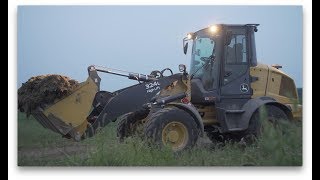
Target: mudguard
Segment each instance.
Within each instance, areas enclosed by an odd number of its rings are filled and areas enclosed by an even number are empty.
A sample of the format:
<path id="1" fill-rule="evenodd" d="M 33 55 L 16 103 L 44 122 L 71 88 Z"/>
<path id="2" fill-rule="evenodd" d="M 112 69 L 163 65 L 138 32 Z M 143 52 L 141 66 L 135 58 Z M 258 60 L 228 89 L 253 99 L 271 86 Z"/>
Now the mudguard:
<path id="1" fill-rule="evenodd" d="M 270 97 L 262 96 L 264 97 L 259 97 L 252 99 L 250 99 L 247 103 L 246 102 L 242 108 L 244 111 L 239 122 L 240 128 L 244 130 L 248 128 L 250 120 L 254 112 L 264 105 L 274 105 L 282 109 L 287 115 L 289 119 L 292 119 L 292 115 L 291 111 L 292 111 L 290 107 L 285 105 L 278 102 L 274 99 Z"/>

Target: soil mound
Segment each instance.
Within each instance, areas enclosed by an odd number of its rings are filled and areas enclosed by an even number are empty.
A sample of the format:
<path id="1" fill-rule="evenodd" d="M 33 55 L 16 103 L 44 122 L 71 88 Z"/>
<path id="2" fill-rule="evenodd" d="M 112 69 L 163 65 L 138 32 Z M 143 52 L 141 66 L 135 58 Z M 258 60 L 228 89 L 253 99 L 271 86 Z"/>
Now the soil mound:
<path id="1" fill-rule="evenodd" d="M 25 112 L 29 116 L 33 110 L 34 110 L 38 107 L 44 108 L 49 105 L 67 96 L 73 92 L 75 88 L 79 86 L 79 84 L 77 81 L 65 76 L 53 74 L 43 75 L 32 77 L 26 82 L 22 84 L 22 85 L 18 90 L 18 108 L 21 112 Z"/>

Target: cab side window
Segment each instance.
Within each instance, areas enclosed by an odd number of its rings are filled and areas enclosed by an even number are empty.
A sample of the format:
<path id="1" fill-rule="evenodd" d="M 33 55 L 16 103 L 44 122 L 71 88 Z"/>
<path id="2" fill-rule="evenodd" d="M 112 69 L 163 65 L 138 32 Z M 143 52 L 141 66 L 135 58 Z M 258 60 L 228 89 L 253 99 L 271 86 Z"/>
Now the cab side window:
<path id="1" fill-rule="evenodd" d="M 224 70 L 224 84 L 227 84 L 242 75 L 247 71 L 248 62 L 247 57 L 247 51 L 246 36 L 243 34 L 234 34 L 231 41 L 229 45 L 225 47 L 225 51 Z"/>

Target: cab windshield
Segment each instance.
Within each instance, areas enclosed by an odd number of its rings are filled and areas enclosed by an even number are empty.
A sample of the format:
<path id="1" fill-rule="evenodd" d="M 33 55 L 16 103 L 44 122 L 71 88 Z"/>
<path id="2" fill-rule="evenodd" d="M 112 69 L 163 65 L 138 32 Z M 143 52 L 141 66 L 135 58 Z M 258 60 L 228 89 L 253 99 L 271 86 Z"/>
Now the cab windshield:
<path id="1" fill-rule="evenodd" d="M 193 45 L 191 62 L 190 73 L 195 75 L 192 77 L 197 78 L 202 77 L 206 67 L 205 66 L 207 65 L 205 65 L 210 58 L 214 56 L 215 42 L 212 38 L 208 37 L 198 37 L 194 40 Z"/>

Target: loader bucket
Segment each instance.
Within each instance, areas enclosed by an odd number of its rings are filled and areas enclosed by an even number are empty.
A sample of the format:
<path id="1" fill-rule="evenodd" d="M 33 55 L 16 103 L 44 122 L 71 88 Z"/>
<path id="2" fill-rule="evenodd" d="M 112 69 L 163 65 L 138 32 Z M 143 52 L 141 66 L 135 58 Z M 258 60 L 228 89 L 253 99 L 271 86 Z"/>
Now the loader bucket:
<path id="1" fill-rule="evenodd" d="M 65 137 L 69 137 L 79 141 L 82 135 L 85 131 L 87 127 L 87 117 L 90 112 L 92 108 L 92 103 L 96 93 L 99 89 L 99 84 L 97 84 L 97 80 L 89 76 L 87 80 L 81 83 L 79 87 L 70 95 L 60 100 L 54 104 L 44 109 L 39 108 L 31 113 L 34 117 L 42 126 L 62 135 Z"/>

